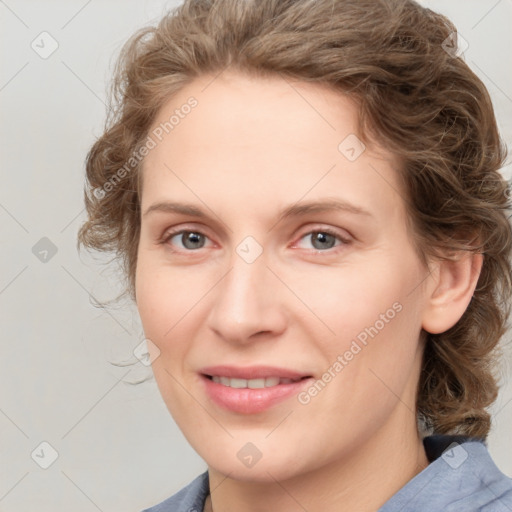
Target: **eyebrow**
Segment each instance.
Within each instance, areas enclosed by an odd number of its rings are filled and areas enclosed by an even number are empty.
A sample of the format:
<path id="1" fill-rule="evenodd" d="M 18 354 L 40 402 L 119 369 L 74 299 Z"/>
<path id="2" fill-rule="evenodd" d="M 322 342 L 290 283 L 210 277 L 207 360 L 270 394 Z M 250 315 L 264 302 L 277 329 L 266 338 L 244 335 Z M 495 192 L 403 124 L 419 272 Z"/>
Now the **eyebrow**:
<path id="1" fill-rule="evenodd" d="M 278 217 L 277 223 L 289 217 L 298 217 L 313 213 L 319 213 L 333 211 L 340 211 L 370 217 L 375 217 L 371 212 L 361 207 L 346 201 L 335 198 L 325 198 L 327 199 L 297 203 L 290 206 L 281 211 Z M 207 218 L 208 216 L 205 211 L 192 204 L 182 203 L 178 202 L 162 201 L 149 206 L 143 214 L 144 217 L 152 212 L 175 213 L 202 218 Z"/>
<path id="2" fill-rule="evenodd" d="M 325 198 L 327 199 L 297 203 L 287 208 L 279 215 L 278 220 L 280 221 L 290 217 L 296 217 L 314 213 L 318 213 L 332 211 L 340 211 L 369 217 L 373 217 L 373 214 L 369 211 L 359 206 L 346 201 L 335 198 Z"/>

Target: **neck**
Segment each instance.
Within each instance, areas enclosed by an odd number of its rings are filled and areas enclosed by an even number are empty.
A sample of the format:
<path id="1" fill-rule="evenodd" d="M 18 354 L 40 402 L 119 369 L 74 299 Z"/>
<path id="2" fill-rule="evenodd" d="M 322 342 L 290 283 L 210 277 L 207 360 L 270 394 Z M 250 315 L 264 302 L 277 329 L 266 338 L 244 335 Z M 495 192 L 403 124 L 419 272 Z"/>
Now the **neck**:
<path id="1" fill-rule="evenodd" d="M 243 510 L 245 512 L 264 512 L 270 510 L 279 510 L 283 512 L 297 511 L 297 507 L 313 512 L 347 512 L 357 510 L 363 512 L 375 512 L 390 498 L 410 480 L 428 466 L 428 460 L 410 410 L 399 405 L 396 416 L 386 425 L 376 431 L 375 435 L 353 450 L 345 457 L 313 471 L 280 481 L 273 479 L 267 482 L 255 482 L 234 480 L 209 467 L 209 481 L 212 494 L 205 504 L 205 512 L 217 511 L 232 512 Z"/>

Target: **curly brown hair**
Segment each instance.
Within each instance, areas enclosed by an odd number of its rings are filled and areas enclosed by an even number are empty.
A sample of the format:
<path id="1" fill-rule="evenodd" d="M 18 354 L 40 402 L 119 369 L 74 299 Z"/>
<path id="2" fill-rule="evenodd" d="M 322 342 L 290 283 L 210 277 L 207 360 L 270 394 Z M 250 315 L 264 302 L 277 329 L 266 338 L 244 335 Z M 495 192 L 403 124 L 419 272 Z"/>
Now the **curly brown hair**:
<path id="1" fill-rule="evenodd" d="M 359 107 L 361 132 L 365 140 L 378 140 L 403 163 L 398 172 L 407 193 L 406 203 L 415 246 L 423 263 L 430 257 L 450 258 L 454 251 L 470 251 L 484 253 L 483 266 L 473 298 L 458 324 L 442 334 L 423 333 L 426 343 L 417 397 L 417 418 L 426 430 L 435 433 L 456 433 L 485 439 L 490 429 L 490 415 L 486 410 L 498 397 L 497 369 L 499 346 L 510 310 L 512 234 L 507 214 L 511 207 L 507 184 L 498 171 L 504 165 L 506 150 L 500 140 L 490 97 L 482 82 L 456 53 L 456 29 L 447 18 L 408 0 L 187 0 L 162 18 L 158 25 L 140 29 L 124 46 L 117 61 L 105 131 L 89 151 L 86 162 L 87 183 L 85 197 L 88 219 L 79 232 L 79 244 L 98 250 L 114 252 L 123 262 L 131 296 L 135 299 L 134 284 L 140 228 L 140 178 L 144 143 L 157 113 L 168 99 L 199 75 L 220 73 L 228 67 L 255 77 L 276 75 L 326 85 L 354 99 Z"/>

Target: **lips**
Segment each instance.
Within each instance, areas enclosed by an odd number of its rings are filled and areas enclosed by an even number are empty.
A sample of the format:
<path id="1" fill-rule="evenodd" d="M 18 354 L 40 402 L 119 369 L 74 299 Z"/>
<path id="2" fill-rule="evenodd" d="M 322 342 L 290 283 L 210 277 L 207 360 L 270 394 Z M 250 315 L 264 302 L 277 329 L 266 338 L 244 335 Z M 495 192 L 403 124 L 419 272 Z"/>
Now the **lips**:
<path id="1" fill-rule="evenodd" d="M 294 371 L 289 369 L 266 366 L 256 366 L 244 368 L 228 366 L 216 366 L 201 369 L 200 374 L 205 387 L 206 393 L 211 400 L 218 405 L 233 412 L 245 414 L 251 414 L 262 412 L 296 394 L 311 380 L 311 375 Z"/>

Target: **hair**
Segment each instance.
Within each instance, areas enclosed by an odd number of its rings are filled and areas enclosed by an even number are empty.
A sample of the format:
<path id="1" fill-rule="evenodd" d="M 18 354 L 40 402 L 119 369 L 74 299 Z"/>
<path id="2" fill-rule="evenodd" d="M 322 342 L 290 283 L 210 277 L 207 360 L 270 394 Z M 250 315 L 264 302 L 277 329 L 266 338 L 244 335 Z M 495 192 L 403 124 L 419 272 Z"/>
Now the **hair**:
<path id="1" fill-rule="evenodd" d="M 79 245 L 112 253 L 121 260 L 133 299 L 140 226 L 140 177 L 143 161 L 130 160 L 141 148 L 161 106 L 196 77 L 223 72 L 228 67 L 256 78 L 276 76 L 327 86 L 353 99 L 357 105 L 362 139 L 379 142 L 402 162 L 397 172 L 406 192 L 405 202 L 414 245 L 423 263 L 430 258 L 451 259 L 460 251 L 483 253 L 483 265 L 474 295 L 461 319 L 449 330 L 440 334 L 423 333 L 425 345 L 416 406 L 418 422 L 430 433 L 463 435 L 486 439 L 492 420 L 486 409 L 495 401 L 498 391 L 497 363 L 500 356 L 499 341 L 505 332 L 510 308 L 512 235 L 507 213 L 511 208 L 509 190 L 499 170 L 505 164 L 506 150 L 499 136 L 488 90 L 455 51 L 456 29 L 448 19 L 409 0 L 188 0 L 168 13 L 155 26 L 145 27 L 134 34 L 122 48 L 115 67 L 105 130 L 87 153 L 85 199 L 88 219 L 79 231 Z"/>

